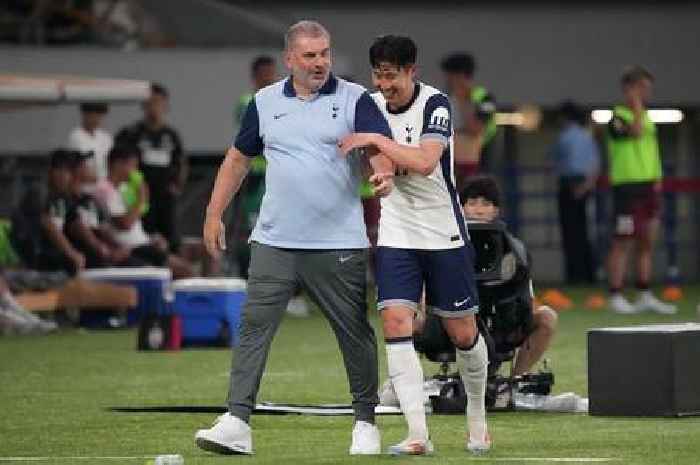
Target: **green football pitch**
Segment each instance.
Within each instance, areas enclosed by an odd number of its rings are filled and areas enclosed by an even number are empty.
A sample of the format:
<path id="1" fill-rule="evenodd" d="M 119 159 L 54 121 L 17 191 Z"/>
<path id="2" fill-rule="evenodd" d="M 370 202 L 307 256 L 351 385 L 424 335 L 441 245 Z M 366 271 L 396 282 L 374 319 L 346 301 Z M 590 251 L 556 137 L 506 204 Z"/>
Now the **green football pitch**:
<path id="1" fill-rule="evenodd" d="M 215 414 L 171 413 L 115 413 L 109 407 L 208 405 L 224 405 L 231 356 L 228 350 L 201 349 L 176 352 L 137 352 L 135 330 L 111 331 L 66 330 L 47 337 L 0 337 L 0 463 L 113 464 L 143 464 L 158 454 L 182 454 L 186 464 L 261 463 L 269 464 L 412 463 L 551 463 L 700 464 L 700 418 L 611 418 L 574 414 L 514 412 L 489 414 L 489 424 L 495 448 L 487 455 L 475 459 L 464 451 L 464 418 L 459 416 L 430 416 L 428 422 L 437 451 L 434 456 L 416 458 L 348 457 L 351 417 L 257 416 L 253 418 L 255 456 L 251 457 L 220 457 L 198 450 L 193 443 L 193 432 L 212 423 Z M 310 319 L 286 318 L 275 339 L 258 401 L 293 403 L 349 403 L 348 387 L 336 343 L 326 322 L 317 311 Z M 700 300 L 700 287 L 688 288 L 679 314 L 671 317 L 649 314 L 625 316 L 583 309 L 585 290 L 570 290 L 577 308 L 560 313 L 560 330 L 548 355 L 556 378 L 554 394 L 571 391 L 587 397 L 586 332 L 589 328 L 663 322 L 697 321 L 696 306 Z M 403 439 L 405 428 L 402 417 L 379 417 L 384 447 Z M 379 353 L 383 381 L 386 371 L 383 346 Z M 424 363 L 426 375 L 437 371 L 436 364 Z M 699 360 L 687 370 L 700 370 Z M 379 330 L 375 314 L 372 323 Z"/>

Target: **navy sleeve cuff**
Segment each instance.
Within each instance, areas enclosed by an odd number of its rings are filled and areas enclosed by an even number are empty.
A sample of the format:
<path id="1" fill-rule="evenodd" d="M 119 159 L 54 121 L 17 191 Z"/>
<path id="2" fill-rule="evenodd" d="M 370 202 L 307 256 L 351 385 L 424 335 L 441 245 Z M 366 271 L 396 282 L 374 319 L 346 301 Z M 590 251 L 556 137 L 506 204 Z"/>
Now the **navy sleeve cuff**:
<path id="1" fill-rule="evenodd" d="M 254 157 L 263 153 L 264 145 L 259 133 L 259 118 L 255 99 L 252 99 L 249 104 L 244 114 L 238 134 L 235 139 L 233 145 L 235 148 L 248 157 Z"/>
<path id="2" fill-rule="evenodd" d="M 427 101 L 425 106 L 423 127 L 421 135 L 421 138 L 429 138 L 446 139 L 450 137 L 452 132 L 451 111 L 450 104 L 446 96 L 442 94 L 433 94 Z"/>
<path id="3" fill-rule="evenodd" d="M 354 127 L 355 132 L 371 133 L 375 133 L 383 135 L 389 138 L 392 138 L 391 130 L 383 114 L 374 101 L 366 91 L 360 97 L 356 103 Z"/>

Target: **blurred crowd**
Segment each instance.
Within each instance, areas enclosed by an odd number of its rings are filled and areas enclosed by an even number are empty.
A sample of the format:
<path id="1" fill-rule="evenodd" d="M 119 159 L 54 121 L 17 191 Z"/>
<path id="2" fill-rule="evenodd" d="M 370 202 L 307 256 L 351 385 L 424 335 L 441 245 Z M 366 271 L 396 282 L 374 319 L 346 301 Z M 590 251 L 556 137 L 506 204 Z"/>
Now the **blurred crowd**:
<path id="1" fill-rule="evenodd" d="M 113 267 L 169 267 L 175 280 L 196 275 L 214 276 L 220 274 L 220 262 L 206 254 L 200 240 L 182 238 L 177 228 L 176 205 L 187 178 L 188 168 L 180 136 L 166 121 L 170 92 L 161 84 L 152 84 L 150 98 L 143 103 L 143 117 L 119 131 L 114 137 L 103 128 L 103 121 L 109 106 L 100 102 L 87 102 L 80 105 L 81 121 L 67 136 L 66 146 L 50 153 L 49 170 L 44 182 L 29 186 L 13 210 L 10 220 L 0 228 L 3 254 L 0 266 L 6 279 L 6 295 L 27 290 L 41 290 L 60 287 L 86 269 Z M 0 302 L 0 327 L 24 333 L 32 331 L 28 327 L 48 328 L 27 323 L 23 325 L 16 317 L 18 305 L 8 297 Z"/>
<path id="2" fill-rule="evenodd" d="M 6 0 L 0 3 L 0 41 L 28 45 L 64 45 L 87 44 L 126 49 L 171 46 L 172 42 L 163 31 L 158 21 L 144 9 L 140 2 L 135 0 Z"/>

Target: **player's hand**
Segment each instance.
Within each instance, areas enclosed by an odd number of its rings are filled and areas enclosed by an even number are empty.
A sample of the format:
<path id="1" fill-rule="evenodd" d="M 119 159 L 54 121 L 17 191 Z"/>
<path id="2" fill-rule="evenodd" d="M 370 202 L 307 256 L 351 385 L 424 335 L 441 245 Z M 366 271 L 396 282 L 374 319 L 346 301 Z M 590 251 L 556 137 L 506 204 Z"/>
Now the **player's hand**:
<path id="1" fill-rule="evenodd" d="M 369 133 L 354 133 L 349 135 L 342 139 L 338 145 L 342 154 L 346 155 L 354 149 L 366 147 L 374 145 L 374 140 L 375 134 Z"/>
<path id="2" fill-rule="evenodd" d="M 637 92 L 633 92 L 631 96 L 631 109 L 632 109 L 634 113 L 640 113 L 644 110 L 643 101 L 641 95 Z"/>
<path id="3" fill-rule="evenodd" d="M 85 269 L 86 265 L 86 256 L 79 252 L 75 251 L 70 253 L 68 257 L 73 264 L 77 273 Z"/>
<path id="4" fill-rule="evenodd" d="M 203 239 L 206 250 L 212 257 L 218 259 L 220 256 L 222 251 L 226 250 L 225 235 L 225 226 L 219 217 L 206 217 L 203 232 Z"/>
<path id="5" fill-rule="evenodd" d="M 394 186 L 394 173 L 388 172 L 381 173 L 375 173 L 369 177 L 369 181 L 372 185 L 375 196 L 380 197 L 385 197 L 390 194 Z"/>
<path id="6" fill-rule="evenodd" d="M 122 247 L 118 247 L 114 249 L 113 248 L 111 258 L 112 262 L 116 264 L 120 263 L 125 260 L 130 256 L 131 252 L 130 248 Z"/>

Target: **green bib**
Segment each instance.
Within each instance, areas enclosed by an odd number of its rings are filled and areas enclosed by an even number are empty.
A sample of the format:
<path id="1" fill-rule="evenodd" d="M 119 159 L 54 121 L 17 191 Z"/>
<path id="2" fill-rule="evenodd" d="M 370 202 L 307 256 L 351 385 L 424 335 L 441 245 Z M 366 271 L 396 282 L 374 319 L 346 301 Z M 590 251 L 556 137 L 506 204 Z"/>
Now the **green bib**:
<path id="1" fill-rule="evenodd" d="M 497 131 L 497 127 L 495 117 L 491 117 L 486 124 L 483 139 L 483 144 L 485 145 L 491 142 L 491 141 L 495 136 Z M 488 97 L 488 92 L 483 86 L 477 86 L 472 89 L 471 98 L 472 102 L 478 104 L 482 102 Z"/>
<path id="2" fill-rule="evenodd" d="M 656 127 L 646 111 L 643 116 L 642 133 L 640 137 L 624 136 L 616 137 L 608 131 L 607 143 L 609 158 L 609 171 L 610 181 L 612 185 L 637 182 L 653 182 L 662 179 L 662 169 Z M 617 118 L 628 125 L 633 124 L 634 116 L 632 110 L 624 106 L 616 106 L 613 111 L 613 119 Z"/>

